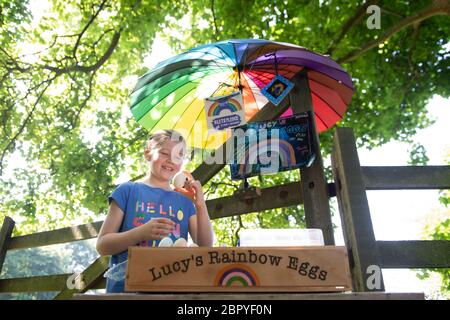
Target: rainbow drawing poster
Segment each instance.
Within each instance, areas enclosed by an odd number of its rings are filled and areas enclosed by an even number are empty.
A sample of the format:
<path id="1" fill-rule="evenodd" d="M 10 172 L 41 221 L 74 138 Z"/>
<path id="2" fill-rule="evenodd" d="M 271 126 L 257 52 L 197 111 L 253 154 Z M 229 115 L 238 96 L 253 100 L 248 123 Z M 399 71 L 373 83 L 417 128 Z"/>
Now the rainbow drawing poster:
<path id="1" fill-rule="evenodd" d="M 205 112 L 207 119 L 208 130 L 217 131 L 244 125 L 246 123 L 242 94 L 239 92 L 235 92 L 225 96 L 215 97 L 210 97 L 205 99 Z"/>
<path id="2" fill-rule="evenodd" d="M 311 141 L 311 130 L 309 113 L 301 113 L 288 117 L 270 121 L 248 123 L 243 126 L 233 129 L 233 157 L 230 164 L 231 174 L 232 179 L 241 179 L 261 174 L 270 174 L 302 167 L 307 167 L 311 165 L 315 157 Z"/>
<path id="3" fill-rule="evenodd" d="M 276 75 L 262 90 L 261 88 L 261 93 L 272 103 L 277 106 L 286 96 L 289 92 L 295 85 L 287 79 L 280 75 Z"/>

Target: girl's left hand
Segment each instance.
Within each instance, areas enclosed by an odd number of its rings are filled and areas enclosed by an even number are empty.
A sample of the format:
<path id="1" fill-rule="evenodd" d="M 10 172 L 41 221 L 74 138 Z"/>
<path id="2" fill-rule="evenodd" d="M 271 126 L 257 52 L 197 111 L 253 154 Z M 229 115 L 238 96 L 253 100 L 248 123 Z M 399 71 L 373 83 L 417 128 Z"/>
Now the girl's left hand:
<path id="1" fill-rule="evenodd" d="M 200 181 L 196 180 L 190 180 L 185 183 L 185 188 L 189 190 L 194 190 L 195 193 L 194 198 L 194 203 L 196 207 L 198 207 L 204 204 L 205 204 L 205 202 L 203 190 Z"/>

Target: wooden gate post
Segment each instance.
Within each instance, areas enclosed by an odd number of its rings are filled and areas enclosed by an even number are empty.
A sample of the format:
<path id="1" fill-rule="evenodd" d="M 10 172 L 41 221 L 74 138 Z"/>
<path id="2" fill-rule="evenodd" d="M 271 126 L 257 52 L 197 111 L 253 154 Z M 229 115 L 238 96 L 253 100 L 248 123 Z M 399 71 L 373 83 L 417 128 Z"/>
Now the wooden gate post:
<path id="1" fill-rule="evenodd" d="M 15 224 L 14 220 L 6 215 L 2 227 L 0 231 L 0 274 L 1 276 L 2 269 L 6 255 L 6 253 L 8 249 L 11 237 Z"/>
<path id="2" fill-rule="evenodd" d="M 318 228 L 323 231 L 324 241 L 326 245 L 335 245 L 329 202 L 329 198 L 327 182 L 324 173 L 323 162 L 320 149 L 320 145 L 315 122 L 314 110 L 308 81 L 306 67 L 290 80 L 294 83 L 294 87 L 290 92 L 291 109 L 296 113 L 309 111 L 311 115 L 312 137 L 312 142 L 316 157 L 312 165 L 308 168 L 304 168 L 300 169 L 301 185 L 304 201 L 305 219 L 307 228 Z"/>
<path id="3" fill-rule="evenodd" d="M 353 289 L 358 292 L 365 291 L 384 291 L 384 285 L 381 270 L 381 265 L 376 241 L 373 229 L 365 187 L 362 176 L 361 169 L 356 147 L 355 137 L 351 128 L 337 128 L 334 137 L 332 156 L 332 168 L 336 187 L 336 191 L 344 236 L 350 262 L 350 270 L 352 275 Z"/>

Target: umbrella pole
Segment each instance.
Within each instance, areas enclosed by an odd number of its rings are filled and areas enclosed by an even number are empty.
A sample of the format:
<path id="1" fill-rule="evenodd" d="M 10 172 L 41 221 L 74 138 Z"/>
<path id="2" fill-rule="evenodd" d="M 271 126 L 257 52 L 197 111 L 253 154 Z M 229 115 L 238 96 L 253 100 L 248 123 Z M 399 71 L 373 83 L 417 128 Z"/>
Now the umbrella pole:
<path id="1" fill-rule="evenodd" d="M 307 112 L 309 111 L 311 116 L 310 121 L 312 131 L 311 142 L 316 155 L 316 158 L 310 167 L 300 169 L 301 183 L 305 215 L 305 219 L 307 228 L 318 228 L 323 231 L 324 241 L 326 245 L 335 245 L 329 202 L 329 198 L 327 182 L 324 173 L 323 162 L 321 154 L 318 135 L 316 129 L 314 111 L 309 84 L 307 70 L 305 68 L 290 80 L 294 83 L 293 89 L 289 92 L 289 97 L 292 109 L 294 113 Z"/>
<path id="2" fill-rule="evenodd" d="M 241 188 L 244 189 L 244 190 L 249 188 L 249 184 L 247 180 L 247 177 L 244 177 L 242 183 Z"/>

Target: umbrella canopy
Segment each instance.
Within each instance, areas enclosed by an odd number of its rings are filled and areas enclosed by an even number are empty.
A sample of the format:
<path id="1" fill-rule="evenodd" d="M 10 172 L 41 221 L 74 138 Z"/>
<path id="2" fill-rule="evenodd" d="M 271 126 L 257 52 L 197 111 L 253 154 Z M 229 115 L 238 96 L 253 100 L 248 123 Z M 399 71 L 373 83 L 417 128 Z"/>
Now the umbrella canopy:
<path id="1" fill-rule="evenodd" d="M 352 80 L 342 67 L 330 58 L 292 44 L 253 39 L 223 41 L 197 47 L 161 62 L 140 78 L 131 94 L 131 111 L 138 123 L 151 132 L 161 129 L 176 129 L 187 139 L 189 147 L 208 149 L 215 149 L 224 143 L 229 135 L 229 131 L 212 132 L 208 131 L 204 106 L 204 98 L 224 95 L 241 90 L 242 94 L 246 120 L 251 118 L 269 102 L 260 91 L 278 74 L 288 79 L 293 78 L 301 69 L 306 68 L 315 113 L 317 130 L 321 132 L 329 128 L 342 118 L 353 94 Z M 281 117 L 291 115 L 293 111 L 289 108 Z"/>

